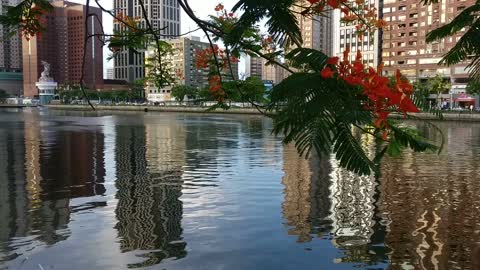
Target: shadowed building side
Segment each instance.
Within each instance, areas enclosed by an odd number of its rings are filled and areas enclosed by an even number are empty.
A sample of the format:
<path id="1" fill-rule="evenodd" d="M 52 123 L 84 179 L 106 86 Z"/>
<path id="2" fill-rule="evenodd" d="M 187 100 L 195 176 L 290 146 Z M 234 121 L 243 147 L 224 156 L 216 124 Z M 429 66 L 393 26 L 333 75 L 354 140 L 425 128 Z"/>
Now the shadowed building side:
<path id="1" fill-rule="evenodd" d="M 103 51 L 99 39 L 93 38 L 88 42 L 86 49 L 84 44 L 86 6 L 80 4 L 57 0 L 50 3 L 55 7 L 53 11 L 41 17 L 41 21 L 47 30 L 40 35 L 32 37 L 28 40 L 23 36 L 22 43 L 23 71 L 24 74 L 23 79 L 24 96 L 29 97 L 34 97 L 38 95 L 38 91 L 35 84 L 40 77 L 43 70 L 41 61 L 46 61 L 52 66 L 51 77 L 60 85 L 78 85 L 82 74 L 83 53 L 85 49 L 86 54 L 85 75 L 85 83 L 88 88 L 93 89 L 103 89 Z M 90 17 L 91 21 L 88 28 L 88 33 L 100 33 L 101 29 L 100 25 L 95 16 L 97 16 L 101 22 L 102 14 L 100 9 L 95 7 L 89 7 L 89 13 L 95 15 Z"/>

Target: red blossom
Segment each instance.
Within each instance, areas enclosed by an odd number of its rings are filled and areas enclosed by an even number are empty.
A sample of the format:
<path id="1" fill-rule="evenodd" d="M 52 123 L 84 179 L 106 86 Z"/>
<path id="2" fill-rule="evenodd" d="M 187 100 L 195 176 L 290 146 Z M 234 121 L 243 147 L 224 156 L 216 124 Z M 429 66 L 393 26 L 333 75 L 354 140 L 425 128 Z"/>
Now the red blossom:
<path id="1" fill-rule="evenodd" d="M 337 65 L 339 61 L 339 57 L 332 57 L 327 60 L 327 64 L 333 65 Z"/>
<path id="2" fill-rule="evenodd" d="M 386 139 L 388 135 L 388 125 L 387 118 L 393 109 L 404 114 L 418 112 L 419 110 L 412 101 L 410 97 L 413 92 L 413 86 L 409 83 L 407 79 L 403 78 L 398 70 L 395 75 L 395 84 L 391 86 L 389 78 L 381 76 L 383 65 L 379 65 L 377 70 L 371 67 L 367 69 L 362 62 L 362 54 L 358 50 L 353 64 L 348 60 L 349 52 L 348 46 L 344 53 L 344 57 L 342 62 L 338 63 L 338 59 L 330 58 L 327 62 L 328 66 L 321 71 L 322 78 L 332 78 L 336 73 L 339 80 L 343 80 L 346 84 L 362 88 L 362 94 L 369 100 L 364 104 L 364 108 L 371 111 L 375 117 L 373 124 L 376 128 L 384 130 L 382 137 Z M 334 69 L 330 68 L 333 64 Z"/>
<path id="3" fill-rule="evenodd" d="M 331 7 L 335 9 L 338 8 L 340 3 L 339 4 L 339 0 L 327 0 L 327 4 Z"/>
<path id="4" fill-rule="evenodd" d="M 221 4 L 219 4 L 215 7 L 215 11 L 218 11 L 216 12 L 223 10 L 224 8 L 225 7 Z"/>
<path id="5" fill-rule="evenodd" d="M 332 78 L 334 73 L 330 67 L 325 67 L 321 72 L 321 76 L 324 78 Z"/>

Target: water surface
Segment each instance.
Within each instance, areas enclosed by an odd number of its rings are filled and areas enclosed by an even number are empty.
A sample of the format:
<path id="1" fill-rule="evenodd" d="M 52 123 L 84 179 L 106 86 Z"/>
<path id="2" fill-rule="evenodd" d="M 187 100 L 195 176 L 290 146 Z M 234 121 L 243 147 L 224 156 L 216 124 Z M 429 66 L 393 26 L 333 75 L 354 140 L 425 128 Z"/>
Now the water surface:
<path id="1" fill-rule="evenodd" d="M 480 125 L 475 123 L 436 123 L 445 132 L 446 146 L 441 155 L 407 152 L 398 158 L 388 158 L 382 163 L 382 178 L 359 177 L 338 168 L 335 161 L 314 156 L 307 160 L 297 156 L 294 147 L 281 145 L 281 139 L 271 135 L 272 123 L 269 119 L 255 116 L 149 113 L 116 114 L 26 110 L 1 110 L 0 115 L 0 269 L 282 269 L 474 269 L 476 243 L 480 241 Z M 374 142 L 366 136 L 363 143 L 372 155 L 377 149 Z M 416 123 L 436 140 L 435 133 L 426 126 Z"/>

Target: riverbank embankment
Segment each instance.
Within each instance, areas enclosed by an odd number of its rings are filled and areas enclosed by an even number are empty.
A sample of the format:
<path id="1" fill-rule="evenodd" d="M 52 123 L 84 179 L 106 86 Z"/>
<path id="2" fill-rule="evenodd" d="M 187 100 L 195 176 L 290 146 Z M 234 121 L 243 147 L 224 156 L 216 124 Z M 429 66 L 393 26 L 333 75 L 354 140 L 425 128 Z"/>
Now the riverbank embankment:
<path id="1" fill-rule="evenodd" d="M 231 108 L 227 110 L 222 109 L 210 110 L 206 107 L 173 106 L 112 106 L 98 105 L 94 107 L 99 111 L 127 111 L 150 112 L 169 112 L 192 113 L 204 113 L 227 114 L 247 114 L 260 115 L 261 113 L 255 108 Z M 447 112 L 443 114 L 443 120 L 448 121 L 463 121 L 480 122 L 480 113 L 458 112 Z M 80 111 L 88 111 L 92 110 L 91 107 L 84 105 L 47 105 L 46 107 L 50 109 Z M 413 115 L 420 120 L 439 120 L 435 115 L 426 113 L 418 113 Z M 391 118 L 398 119 L 404 119 L 404 115 L 391 115 Z"/>
<path id="2" fill-rule="evenodd" d="M 227 110 L 222 109 L 208 110 L 208 107 L 200 107 L 178 106 L 133 106 L 135 105 L 127 106 L 114 106 L 96 105 L 95 109 L 99 111 L 131 111 L 154 112 L 171 112 L 194 113 L 204 113 L 227 114 L 262 114 L 255 108 L 231 108 Z M 47 108 L 59 110 L 88 111 L 92 110 L 91 106 L 83 105 L 46 105 Z"/>

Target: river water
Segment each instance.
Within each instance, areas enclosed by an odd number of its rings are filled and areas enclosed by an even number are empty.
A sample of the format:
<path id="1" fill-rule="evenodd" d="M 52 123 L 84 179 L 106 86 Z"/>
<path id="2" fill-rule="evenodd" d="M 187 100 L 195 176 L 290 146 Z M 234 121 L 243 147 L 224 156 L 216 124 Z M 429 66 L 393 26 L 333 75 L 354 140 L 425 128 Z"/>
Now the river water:
<path id="1" fill-rule="evenodd" d="M 442 154 L 406 152 L 399 158 L 387 158 L 383 161 L 381 178 L 355 176 L 339 168 L 334 161 L 312 157 L 308 160 L 298 157 L 293 146 L 283 146 L 280 138 L 271 135 L 272 123 L 269 119 L 255 116 L 149 113 L 113 114 L 26 110 L 0 110 L 0 269 L 65 269 L 72 270 L 113 269 L 415 269 L 480 269 L 480 173 L 480 123 L 438 122 L 447 140 Z M 365 136 L 362 140 L 368 152 L 375 152 L 375 143 Z M 440 138 L 426 125 L 415 123 L 435 140 Z"/>

